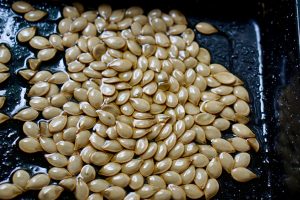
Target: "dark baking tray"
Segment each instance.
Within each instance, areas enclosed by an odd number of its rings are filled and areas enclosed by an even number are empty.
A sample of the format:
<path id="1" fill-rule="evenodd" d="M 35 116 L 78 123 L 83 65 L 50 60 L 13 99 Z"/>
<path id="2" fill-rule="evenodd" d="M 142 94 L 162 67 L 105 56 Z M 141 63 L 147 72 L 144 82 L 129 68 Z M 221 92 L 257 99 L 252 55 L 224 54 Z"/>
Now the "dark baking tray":
<path id="1" fill-rule="evenodd" d="M 207 1 L 195 0 L 165 0 L 157 1 L 128 0 L 124 1 L 108 1 L 115 8 L 125 8 L 135 4 L 141 6 L 147 11 L 153 8 L 159 8 L 165 11 L 175 8 L 183 11 L 189 20 L 189 26 L 193 28 L 198 21 L 207 21 L 213 23 L 221 32 L 211 36 L 205 36 L 197 33 L 196 38 L 200 45 L 210 50 L 213 62 L 222 64 L 243 80 L 251 96 L 251 120 L 249 124 L 256 134 L 261 145 L 261 151 L 257 154 L 251 152 L 252 158 L 250 168 L 259 175 L 258 179 L 244 184 L 236 183 L 224 172 L 220 179 L 220 191 L 214 199 L 295 199 L 300 193 L 300 141 L 299 137 L 300 123 L 300 108 L 299 99 L 300 95 L 299 56 L 299 9 L 298 0 L 285 0 L 231 1 L 211 0 Z M 72 1 L 31 1 L 35 7 L 49 11 L 49 16 L 44 20 L 37 23 L 27 23 L 22 17 L 12 12 L 10 8 L 12 1 L 6 0 L 0 0 L 0 43 L 8 44 L 13 54 L 13 59 L 9 64 L 11 76 L 5 83 L 0 85 L 0 95 L 7 95 L 7 102 L 1 111 L 12 116 L 19 110 L 27 106 L 28 99 L 26 95 L 29 85 L 16 75 L 17 71 L 26 67 L 26 60 L 35 54 L 28 46 L 19 44 L 14 37 L 21 28 L 33 25 L 40 27 L 38 34 L 47 36 L 56 31 L 55 23 L 60 19 L 59 11 L 63 5 Z M 13 169 L 25 168 L 33 174 L 46 171 L 47 165 L 41 153 L 31 155 L 23 153 L 17 147 L 18 140 L 24 136 L 22 132 L 22 123 L 14 120 L 10 120 L 0 125 L 0 181 L 8 179 Z M 53 71 L 63 70 L 63 55 L 58 55 L 53 62 L 47 63 L 41 68 Z M 35 199 L 38 192 L 28 192 L 17 199 Z M 93 8 L 104 1 L 93 2 L 85 1 L 86 8 Z M 73 199 L 72 194 L 64 192 L 61 199 Z"/>

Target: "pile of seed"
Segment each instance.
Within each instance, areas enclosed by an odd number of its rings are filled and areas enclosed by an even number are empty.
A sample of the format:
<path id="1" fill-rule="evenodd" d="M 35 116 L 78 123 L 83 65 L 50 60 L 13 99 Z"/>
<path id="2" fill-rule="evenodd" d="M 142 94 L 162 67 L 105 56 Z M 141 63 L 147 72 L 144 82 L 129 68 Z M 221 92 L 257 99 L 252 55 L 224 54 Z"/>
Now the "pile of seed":
<path id="1" fill-rule="evenodd" d="M 9 69 L 6 65 L 11 59 L 11 55 L 10 51 L 4 44 L 0 44 L 0 84 L 6 80 L 10 76 Z M 0 124 L 8 120 L 10 118 L 6 114 L 0 113 Z M 2 108 L 6 100 L 6 97 L 4 96 L 0 96 L 0 109 Z"/>
<path id="2" fill-rule="evenodd" d="M 22 129 L 27 137 L 19 141 L 19 148 L 26 153 L 45 152 L 45 158 L 53 167 L 49 169 L 48 174 L 40 174 L 30 178 L 27 172 L 18 171 L 14 174 L 12 182 L 0 185 L 0 199 L 10 199 L 27 190 L 40 190 L 39 199 L 57 199 L 64 189 L 73 191 L 76 199 L 98 200 L 103 198 L 114 200 L 123 199 L 130 200 L 151 198 L 156 200 L 177 199 L 197 199 L 203 196 L 208 200 L 216 195 L 219 189 L 218 178 L 224 170 L 236 180 L 243 183 L 257 177 L 247 168 L 250 162 L 249 150 L 259 151 L 259 145 L 254 134 L 246 125 L 249 120 L 249 94 L 243 86 L 243 82 L 220 64 L 212 64 L 209 51 L 199 46 L 195 39 L 195 32 L 187 26 L 187 21 L 184 15 L 176 10 L 172 10 L 167 14 L 158 9 L 151 10 L 146 16 L 140 7 L 114 10 L 108 5 L 100 5 L 97 10 L 85 11 L 81 4 L 75 2 L 72 6 L 66 6 L 63 10 L 63 18 L 58 25 L 58 33 L 48 37 L 36 36 L 36 26 L 22 29 L 17 36 L 20 42 L 28 42 L 31 47 L 38 50 L 37 57 L 29 60 L 29 68 L 18 73 L 33 85 L 28 93 L 30 106 L 16 114 L 14 118 L 25 122 Z M 66 72 L 37 71 L 40 64 L 53 58 L 58 51 L 65 52 Z M 200 23 L 195 28 L 203 34 L 212 34 L 217 32 L 216 28 L 207 23 Z M 223 137 L 223 132 L 231 129 L 233 134 Z M 49 185 L 50 179 L 58 182 L 58 185 Z M 45 120 L 35 122 L 39 115 Z"/>

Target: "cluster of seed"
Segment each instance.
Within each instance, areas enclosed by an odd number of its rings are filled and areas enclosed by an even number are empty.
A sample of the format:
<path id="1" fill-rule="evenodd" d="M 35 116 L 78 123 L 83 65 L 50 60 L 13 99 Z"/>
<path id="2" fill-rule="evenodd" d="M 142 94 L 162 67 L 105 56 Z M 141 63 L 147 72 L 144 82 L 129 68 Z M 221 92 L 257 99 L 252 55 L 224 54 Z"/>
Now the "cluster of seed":
<path id="1" fill-rule="evenodd" d="M 0 84 L 6 80 L 10 76 L 9 69 L 6 65 L 11 59 L 11 55 L 10 51 L 4 44 L 0 44 Z M 0 124 L 8 120 L 10 117 L 5 114 L 1 113 L 0 114 Z M 2 108 L 5 102 L 6 98 L 5 96 L 0 96 L 0 109 Z"/>
<path id="2" fill-rule="evenodd" d="M 13 11 L 20 14 L 24 14 L 24 19 L 25 19 L 30 22 L 36 22 L 40 20 L 46 16 L 47 14 L 47 12 L 37 9 L 36 9 L 30 4 L 24 1 L 18 1 L 14 3 L 13 2 L 12 7 Z"/>
<path id="3" fill-rule="evenodd" d="M 99 5 L 98 10 L 84 11 L 82 4 L 76 3 L 72 6 L 66 6 L 63 10 L 63 18 L 58 25 L 59 34 L 51 35 L 49 39 L 41 36 L 35 36 L 36 28 L 27 28 L 19 32 L 18 37 L 19 42 L 29 42 L 30 46 L 38 50 L 37 58 L 28 63 L 30 68 L 19 72 L 32 86 L 28 93 L 30 107 L 20 111 L 13 118 L 24 121 L 23 130 L 27 137 L 19 140 L 19 146 L 22 151 L 29 153 L 44 151 L 46 160 L 53 166 L 46 175 L 40 174 L 31 178 L 23 171 L 27 178 L 21 187 L 17 183 L 0 185 L 0 198 L 6 199 L 12 198 L 27 190 L 40 189 L 39 199 L 57 199 L 64 188 L 73 191 L 76 199 L 96 200 L 105 198 L 113 200 L 122 199 L 131 200 L 152 198 L 156 200 L 175 199 L 182 200 L 187 198 L 198 199 L 204 196 L 209 199 L 216 195 L 219 189 L 217 178 L 222 174 L 223 169 L 239 182 L 245 182 L 257 177 L 247 168 L 250 162 L 249 149 L 259 150 L 259 145 L 253 132 L 245 125 L 249 120 L 249 94 L 243 86 L 243 82 L 220 64 L 211 64 L 210 52 L 196 43 L 194 31 L 187 27 L 187 21 L 184 15 L 176 10 L 172 10 L 167 14 L 158 9 L 151 10 L 146 17 L 142 8 L 136 7 L 114 10 L 108 5 Z M 47 61 L 54 57 L 57 51 L 65 51 L 65 57 L 67 72 L 36 71 L 38 66 L 42 61 Z M 204 34 L 211 34 L 217 32 L 216 28 L 207 23 L 199 23 L 195 29 Z M 231 128 L 233 133 L 229 139 L 222 139 L 222 132 Z M 60 183 L 48 186 L 50 178 Z M 41 114 L 45 120 L 33 121 Z M 35 183 L 33 188 L 28 186 L 31 181 Z"/>
<path id="4" fill-rule="evenodd" d="M 48 175 L 44 174 L 38 174 L 32 177 L 30 177 L 29 173 L 23 170 L 18 170 L 13 174 L 12 179 L 12 183 L 5 183 L 0 185 L 0 198 L 3 199 L 11 199 L 21 194 L 27 190 L 40 190 L 38 197 L 40 199 L 57 199 L 63 190 L 63 187 L 56 185 L 49 185 L 50 181 L 51 181 Z"/>

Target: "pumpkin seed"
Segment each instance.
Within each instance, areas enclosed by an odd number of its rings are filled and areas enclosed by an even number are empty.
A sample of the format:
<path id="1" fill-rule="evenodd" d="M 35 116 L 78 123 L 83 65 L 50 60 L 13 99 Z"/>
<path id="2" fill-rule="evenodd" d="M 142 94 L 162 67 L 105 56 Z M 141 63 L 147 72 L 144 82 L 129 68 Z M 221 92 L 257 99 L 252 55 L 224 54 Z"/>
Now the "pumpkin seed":
<path id="1" fill-rule="evenodd" d="M 52 200 L 58 199 L 60 195 L 63 191 L 63 188 L 61 186 L 53 185 L 48 185 L 50 186 L 46 186 L 42 188 L 38 195 L 38 197 L 39 199 Z"/>
<path id="2" fill-rule="evenodd" d="M 40 20 L 46 16 L 47 14 L 47 12 L 40 10 L 31 10 L 33 11 L 26 12 L 24 16 L 25 19 L 30 22 L 36 22 Z"/>
<path id="3" fill-rule="evenodd" d="M 17 170 L 13 175 L 12 180 L 13 184 L 23 189 L 25 189 L 27 183 L 30 179 L 30 176 L 28 172 L 24 170 Z"/>
<path id="4" fill-rule="evenodd" d="M 219 184 L 217 180 L 213 178 L 212 178 L 208 180 L 204 190 L 205 197 L 206 199 L 210 199 L 216 195 L 219 189 Z"/>
<path id="5" fill-rule="evenodd" d="M 238 167 L 234 169 L 231 172 L 231 174 L 233 178 L 234 179 L 239 182 L 247 182 L 255 178 L 257 178 L 257 175 L 253 173 L 253 172 L 246 168 L 242 167 Z"/>
<path id="6" fill-rule="evenodd" d="M 24 1 L 17 1 L 13 3 L 12 6 L 13 11 L 14 11 L 18 13 L 23 14 L 28 12 L 34 10 L 34 7 L 30 4 Z"/>
<path id="7" fill-rule="evenodd" d="M 212 24 L 205 22 L 199 22 L 196 26 L 197 31 L 201 32 L 200 33 L 209 35 L 212 34 L 217 33 L 218 31 Z"/>

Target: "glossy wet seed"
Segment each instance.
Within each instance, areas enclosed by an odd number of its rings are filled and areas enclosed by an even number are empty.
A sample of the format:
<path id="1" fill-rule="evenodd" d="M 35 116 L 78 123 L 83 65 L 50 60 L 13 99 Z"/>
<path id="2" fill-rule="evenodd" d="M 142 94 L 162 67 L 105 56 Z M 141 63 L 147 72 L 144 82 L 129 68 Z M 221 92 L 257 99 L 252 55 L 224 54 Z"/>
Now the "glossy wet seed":
<path id="1" fill-rule="evenodd" d="M 21 70 L 20 74 L 33 85 L 29 91 L 31 108 L 17 114 L 13 117 L 27 122 L 23 126 L 24 133 L 29 137 L 21 140 L 18 145 L 25 152 L 32 153 L 43 150 L 48 153 L 44 156 L 53 167 L 48 172 L 50 177 L 55 180 L 61 180 L 59 185 L 74 192 L 77 199 L 138 199 L 142 198 L 161 199 L 196 199 L 204 196 L 208 199 L 214 196 L 220 188 L 215 178 L 220 176 L 223 169 L 232 175 L 235 180 L 241 181 L 248 180 L 252 175 L 244 170 L 233 170 L 248 166 L 250 159 L 247 153 L 239 153 L 234 158 L 229 154 L 238 151 L 258 150 L 259 146 L 254 133 L 245 125 L 249 120 L 249 95 L 239 79 L 220 64 L 211 64 L 210 52 L 194 41 L 195 33 L 187 27 L 187 22 L 183 14 L 175 9 L 166 14 L 158 9 L 151 10 L 146 17 L 140 7 L 115 10 L 104 4 L 98 7 L 99 18 L 96 11 L 85 11 L 81 4 L 76 3 L 72 6 L 66 6 L 62 13 L 64 18 L 58 24 L 59 35 L 50 35 L 49 39 L 35 35 L 35 27 L 23 29 L 18 35 L 19 42 L 29 42 L 31 47 L 40 50 L 37 55 L 38 59 L 31 59 L 30 71 Z M 65 56 L 68 71 L 52 73 L 46 71 L 35 72 L 40 62 L 52 59 L 58 50 L 62 51 L 66 48 Z M 61 192 L 61 186 L 42 186 L 39 197 L 57 199 Z M 195 29 L 204 34 L 212 34 L 218 30 L 206 23 L 199 23 Z M 232 127 L 232 131 L 237 137 L 224 140 L 221 132 L 230 128 L 231 122 L 235 122 Z M 42 116 L 50 121 L 37 124 L 29 121 L 37 119 L 38 111 L 42 112 Z M 40 16 L 29 7 L 27 17 L 38 20 Z M 128 186 L 135 191 L 127 195 L 123 188 Z M 97 173 L 107 179 L 95 179 Z M 89 190 L 95 193 L 89 196 Z M 57 85 L 62 85 L 61 92 Z"/>

